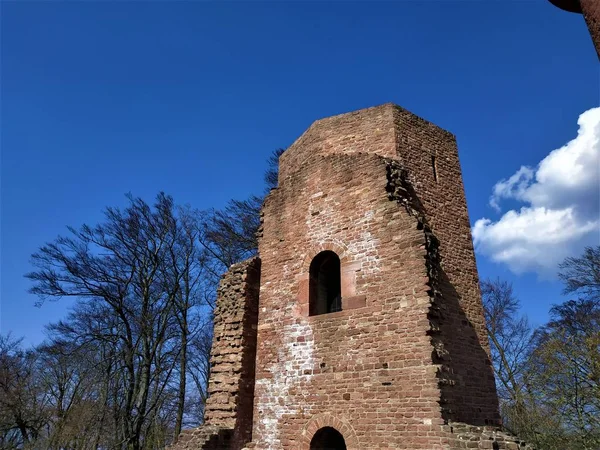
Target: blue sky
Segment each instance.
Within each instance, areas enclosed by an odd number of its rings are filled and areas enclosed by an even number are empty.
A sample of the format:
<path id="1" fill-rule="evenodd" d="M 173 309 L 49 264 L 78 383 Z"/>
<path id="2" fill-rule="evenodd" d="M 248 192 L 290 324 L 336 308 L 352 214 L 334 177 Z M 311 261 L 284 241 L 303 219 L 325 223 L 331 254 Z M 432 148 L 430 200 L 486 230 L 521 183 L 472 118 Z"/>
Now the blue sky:
<path id="1" fill-rule="evenodd" d="M 496 236 L 507 210 L 540 206 L 531 196 L 536 192 L 536 166 L 553 151 L 578 136 L 577 117 L 600 103 L 598 61 L 582 17 L 559 10 L 545 0 L 499 1 L 440 1 L 346 2 L 1 2 L 1 293 L 0 332 L 24 336 L 28 344 L 42 341 L 44 324 L 64 316 L 70 299 L 35 307 L 23 274 L 30 270 L 29 257 L 40 245 L 66 231 L 65 226 L 99 222 L 103 207 L 124 205 L 127 191 L 151 201 L 161 189 L 195 208 L 220 207 L 230 198 L 241 198 L 261 190 L 265 160 L 272 150 L 290 145 L 315 119 L 392 101 L 456 134 L 472 225 L 482 218 L 478 262 L 481 278 L 498 276 L 512 281 L 527 313 L 535 324 L 545 321 L 550 303 L 561 301 L 560 285 L 536 265 L 498 259 Z M 502 202 L 500 212 L 488 204 L 497 182 L 508 179 L 523 166 L 530 166 L 532 175 L 520 183 L 506 181 L 496 198 Z M 576 252 L 583 240 L 563 244 L 563 252 Z M 545 261 L 557 253 L 552 246 L 538 258 Z M 588 242 L 598 240 L 597 228 L 585 236 Z M 527 242 L 532 248 L 549 248 L 540 243 Z"/>

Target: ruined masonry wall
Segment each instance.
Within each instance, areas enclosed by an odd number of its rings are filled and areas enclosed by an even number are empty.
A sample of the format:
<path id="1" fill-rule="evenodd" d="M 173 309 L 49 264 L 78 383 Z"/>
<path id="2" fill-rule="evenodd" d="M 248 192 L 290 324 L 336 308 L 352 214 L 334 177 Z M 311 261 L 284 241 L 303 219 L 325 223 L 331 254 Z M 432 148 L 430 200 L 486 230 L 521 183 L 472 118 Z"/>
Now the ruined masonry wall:
<path id="1" fill-rule="evenodd" d="M 238 450 L 251 440 L 254 387 L 258 299 L 260 276 L 260 258 L 254 258 L 238 264 L 233 265 L 220 281 L 214 315 L 214 330 L 211 354 L 211 364 L 208 391 L 209 396 L 206 403 L 204 415 L 204 424 L 198 429 L 183 431 L 172 450 L 197 449 L 219 449 Z"/>
<path id="2" fill-rule="evenodd" d="M 600 2 L 597 0 L 580 0 L 581 8 L 597 53 L 600 59 Z"/>
<path id="3" fill-rule="evenodd" d="M 393 115 L 394 109 L 392 103 L 382 106 L 369 108 L 335 116 L 324 118 L 316 121 L 281 155 L 279 163 L 279 184 L 292 175 L 307 159 L 316 154 L 327 155 L 337 153 L 337 154 L 376 153 L 381 156 L 395 158 L 397 148 L 395 131 L 393 127 Z"/>
<path id="4" fill-rule="evenodd" d="M 436 367 L 432 364 L 428 314 L 430 306 L 425 259 L 425 236 L 417 227 L 418 221 L 386 196 L 386 160 L 379 155 L 356 153 L 309 156 L 267 199 L 264 206 L 264 233 L 259 246 L 262 263 L 253 439 L 256 449 L 308 449 L 314 431 L 334 417 L 349 449 L 385 448 L 406 449 L 442 448 L 444 436 Z M 340 255 L 343 276 L 351 286 L 342 286 L 343 303 L 345 289 L 355 298 L 364 297 L 363 306 L 318 316 L 308 316 L 307 299 L 303 289 L 312 257 L 326 248 Z"/>
<path id="5" fill-rule="evenodd" d="M 444 419 L 468 422 L 477 425 L 493 425 L 499 422 L 498 404 L 489 354 L 489 346 L 484 321 L 475 257 L 456 141 L 452 134 L 394 104 L 386 104 L 316 121 L 280 158 L 279 182 L 282 187 L 299 172 L 314 155 L 361 155 L 374 154 L 397 161 L 407 171 L 407 178 L 419 203 L 419 210 L 439 240 L 440 270 L 439 288 L 444 299 L 437 311 L 444 318 L 439 323 L 446 348 L 444 365 L 449 369 L 444 379 L 452 389 L 444 388 L 443 409 Z M 330 183 L 326 180 L 321 190 L 327 195 Z M 376 189 L 362 181 L 362 189 Z M 335 191 L 344 188 L 338 185 L 330 187 Z M 346 211 L 341 208 L 335 213 L 342 215 Z M 353 223 L 348 219 L 345 225 L 352 227 Z M 294 232 L 304 232 L 292 225 Z"/>
<path id="6" fill-rule="evenodd" d="M 259 286 L 260 278 L 260 259 L 256 258 L 242 263 L 233 265 L 220 282 L 215 313 L 213 344 L 211 355 L 211 373 L 204 419 L 208 425 L 234 429 L 234 445 L 237 441 L 241 445 L 250 440 L 254 383 Z"/>
<path id="7" fill-rule="evenodd" d="M 376 448 L 411 449 L 515 449 L 528 447 L 500 430 L 497 398 L 490 361 L 468 215 L 455 139 L 453 135 L 395 105 L 388 104 L 317 121 L 280 157 L 279 187 L 271 192 L 263 204 L 259 244 L 260 258 L 234 266 L 223 278 L 218 293 L 209 390 L 204 426 L 182 435 L 176 449 L 232 449 L 280 449 L 309 450 L 312 437 L 321 427 L 330 426 L 342 433 L 348 450 Z M 342 311 L 309 317 L 309 267 L 313 258 L 324 249 L 336 252 L 341 260 Z"/>
<path id="8" fill-rule="evenodd" d="M 449 384 L 444 386 L 443 407 L 444 419 L 469 423 L 473 425 L 496 425 L 500 422 L 498 403 L 493 373 L 489 356 L 489 345 L 484 319 L 475 254 L 473 246 L 456 140 L 452 134 L 395 105 L 393 109 L 397 148 L 397 162 L 407 171 L 407 181 L 413 189 L 419 210 L 439 242 L 440 271 L 437 281 L 441 299 L 438 303 L 439 325 L 446 352 L 442 363 L 451 370 L 446 374 Z"/>

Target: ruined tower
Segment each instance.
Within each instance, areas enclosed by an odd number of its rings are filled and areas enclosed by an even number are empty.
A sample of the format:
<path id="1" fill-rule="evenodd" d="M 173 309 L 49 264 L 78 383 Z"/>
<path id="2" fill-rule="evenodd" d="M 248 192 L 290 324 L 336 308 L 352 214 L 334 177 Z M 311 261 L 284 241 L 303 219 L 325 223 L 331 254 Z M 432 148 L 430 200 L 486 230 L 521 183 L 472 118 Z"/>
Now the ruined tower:
<path id="1" fill-rule="evenodd" d="M 395 105 L 387 104 L 316 121 L 280 158 L 279 186 L 270 192 L 263 205 L 258 258 L 232 267 L 221 283 L 215 322 L 210 385 L 204 427 L 182 435 L 177 448 L 332 449 L 363 450 L 373 448 L 416 449 L 466 448 L 517 448 L 517 443 L 499 430 L 498 403 L 490 359 L 469 222 L 455 136 Z"/>

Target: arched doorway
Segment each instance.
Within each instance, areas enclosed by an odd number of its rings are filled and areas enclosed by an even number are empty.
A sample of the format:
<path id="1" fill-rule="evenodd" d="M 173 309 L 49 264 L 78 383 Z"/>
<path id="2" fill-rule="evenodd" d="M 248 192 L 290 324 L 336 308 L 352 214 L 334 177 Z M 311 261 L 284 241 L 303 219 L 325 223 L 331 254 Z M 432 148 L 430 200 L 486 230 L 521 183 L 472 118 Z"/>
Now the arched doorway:
<path id="1" fill-rule="evenodd" d="M 331 427 L 323 427 L 316 432 L 310 443 L 310 450 L 347 450 L 345 441 L 341 433 L 340 433 L 335 429 Z"/>

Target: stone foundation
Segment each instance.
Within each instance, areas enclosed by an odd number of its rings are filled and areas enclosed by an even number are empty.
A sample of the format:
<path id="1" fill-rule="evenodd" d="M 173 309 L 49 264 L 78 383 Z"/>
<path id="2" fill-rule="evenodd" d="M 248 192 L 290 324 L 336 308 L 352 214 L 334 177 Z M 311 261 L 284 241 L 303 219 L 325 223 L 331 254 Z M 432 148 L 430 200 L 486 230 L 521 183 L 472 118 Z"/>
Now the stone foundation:
<path id="1" fill-rule="evenodd" d="M 500 450 L 532 450 L 534 448 L 519 440 L 512 435 L 504 431 L 499 427 L 484 427 L 472 426 L 462 423 L 450 423 L 443 427 L 448 437 L 448 448 L 453 450 L 458 449 Z"/>

